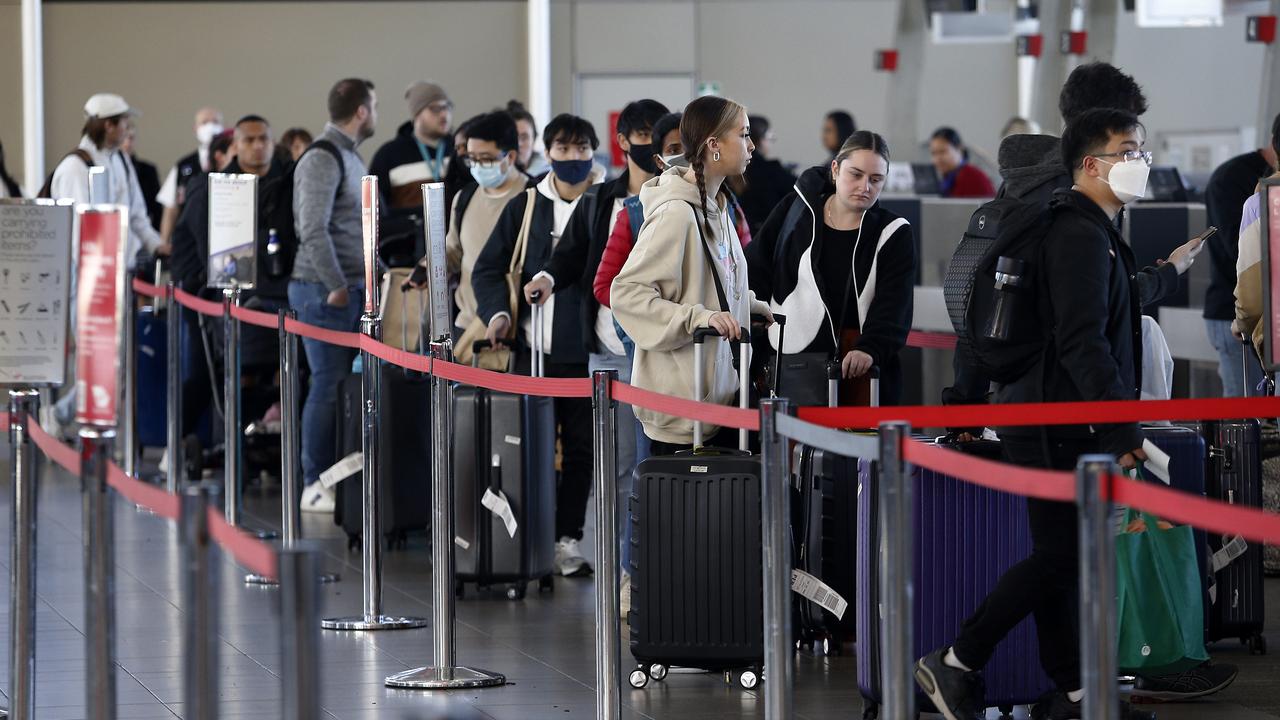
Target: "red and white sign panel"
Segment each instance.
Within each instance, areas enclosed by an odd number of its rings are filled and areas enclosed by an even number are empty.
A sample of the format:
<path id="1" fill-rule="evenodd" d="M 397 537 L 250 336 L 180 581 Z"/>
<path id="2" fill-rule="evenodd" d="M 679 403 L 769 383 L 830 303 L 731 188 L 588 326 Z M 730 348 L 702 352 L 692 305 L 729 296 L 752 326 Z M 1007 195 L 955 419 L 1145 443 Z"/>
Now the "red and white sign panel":
<path id="1" fill-rule="evenodd" d="M 77 293 L 77 394 L 76 421 L 84 425 L 112 427 L 117 424 L 117 406 L 119 391 L 121 334 L 124 318 L 125 249 L 128 242 L 128 220 L 126 210 L 119 206 L 82 206 L 76 210 L 79 217 L 79 269 Z"/>
<path id="2" fill-rule="evenodd" d="M 377 176 L 369 175 L 362 177 L 361 190 L 362 214 L 362 227 L 365 252 L 365 312 L 371 314 L 376 313 L 378 306 L 377 290 L 378 286 L 376 275 L 379 228 L 378 227 L 379 201 Z"/>
<path id="3" fill-rule="evenodd" d="M 1258 221 L 1264 224 L 1262 228 L 1264 269 L 1266 273 L 1263 291 L 1267 297 L 1266 308 L 1267 314 L 1264 318 L 1266 335 L 1264 364 L 1271 370 L 1278 365 L 1280 350 L 1280 184 L 1274 184 L 1274 181 L 1264 181 L 1262 216 Z"/>

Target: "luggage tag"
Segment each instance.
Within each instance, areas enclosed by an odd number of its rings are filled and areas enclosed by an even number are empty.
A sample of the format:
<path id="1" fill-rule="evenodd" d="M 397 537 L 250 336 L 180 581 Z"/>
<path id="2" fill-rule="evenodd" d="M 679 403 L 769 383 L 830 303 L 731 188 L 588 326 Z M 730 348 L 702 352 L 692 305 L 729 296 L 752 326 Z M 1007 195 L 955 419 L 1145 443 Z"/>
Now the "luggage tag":
<path id="1" fill-rule="evenodd" d="M 847 601 L 837 592 L 813 575 L 798 569 L 792 569 L 792 590 L 809 600 L 819 605 L 836 616 L 838 619 L 842 619 L 848 605 Z"/>
<path id="2" fill-rule="evenodd" d="M 1142 466 L 1167 485 L 1171 484 L 1170 468 L 1170 456 L 1148 439 L 1144 439 L 1142 448 L 1147 456 L 1147 460 L 1142 462 Z"/>
<path id="3" fill-rule="evenodd" d="M 1248 550 L 1248 542 L 1241 536 L 1237 535 L 1225 544 L 1217 551 L 1212 555 L 1212 571 L 1216 573 L 1241 556 Z"/>
<path id="4" fill-rule="evenodd" d="M 480 504 L 502 520 L 510 537 L 514 538 L 518 526 L 510 505 L 509 501 L 501 491 L 495 493 L 491 488 L 486 488 Z"/>
<path id="5" fill-rule="evenodd" d="M 319 480 L 325 489 L 331 488 L 347 478 L 363 469 L 363 455 L 362 451 L 356 451 L 343 458 L 326 470 L 321 473 Z"/>

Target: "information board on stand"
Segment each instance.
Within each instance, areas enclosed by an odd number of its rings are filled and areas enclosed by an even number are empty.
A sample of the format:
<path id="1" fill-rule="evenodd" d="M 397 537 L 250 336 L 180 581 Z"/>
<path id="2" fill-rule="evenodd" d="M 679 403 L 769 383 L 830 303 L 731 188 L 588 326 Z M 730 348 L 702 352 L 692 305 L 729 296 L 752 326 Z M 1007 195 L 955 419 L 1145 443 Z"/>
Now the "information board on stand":
<path id="1" fill-rule="evenodd" d="M 58 387 L 65 382 L 70 310 L 70 274 L 74 205 L 71 201 L 2 199 L 0 203 L 0 384 L 30 387 Z"/>
<path id="2" fill-rule="evenodd" d="M 121 359 L 121 334 L 125 320 L 125 251 L 128 241 L 128 216 L 125 207 L 112 205 L 77 206 L 79 237 L 76 344 L 77 348 L 76 401 L 76 419 L 79 424 L 103 427 L 116 427 L 122 366 Z"/>
<path id="3" fill-rule="evenodd" d="M 444 183 L 423 183 L 422 188 L 423 193 L 424 227 L 429 269 L 428 280 L 430 303 L 430 333 L 432 339 L 437 340 L 451 336 L 450 315 L 449 283 L 446 252 L 446 240 L 445 219 L 446 215 Z"/>
<path id="4" fill-rule="evenodd" d="M 257 175 L 210 173 L 208 185 L 209 234 L 208 288 L 253 288 L 256 275 L 257 201 Z"/>

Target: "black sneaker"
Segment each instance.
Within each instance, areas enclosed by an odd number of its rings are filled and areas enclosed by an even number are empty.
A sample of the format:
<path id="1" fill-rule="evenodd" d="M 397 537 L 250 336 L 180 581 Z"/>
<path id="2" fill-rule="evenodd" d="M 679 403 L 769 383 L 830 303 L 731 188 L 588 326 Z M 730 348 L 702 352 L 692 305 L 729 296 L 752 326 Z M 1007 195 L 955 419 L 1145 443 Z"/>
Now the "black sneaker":
<path id="1" fill-rule="evenodd" d="M 919 686 L 946 720 L 975 720 L 985 717 L 985 686 L 980 672 L 968 672 L 948 666 L 942 661 L 949 648 L 941 648 L 918 660 L 915 666 L 914 677 Z"/>
<path id="2" fill-rule="evenodd" d="M 1031 720 L 1082 720 L 1083 716 L 1082 702 L 1071 702 L 1064 691 L 1055 690 L 1047 693 L 1031 708 L 1030 713 Z M 1127 702 L 1121 701 L 1119 717 L 1123 720 L 1155 720 L 1155 713 L 1149 711 L 1137 710 L 1132 709 Z"/>
<path id="3" fill-rule="evenodd" d="M 1206 663 L 1185 672 L 1153 677 L 1140 676 L 1136 679 L 1131 696 L 1132 702 L 1178 702 L 1206 696 L 1219 692 L 1233 683 L 1238 674 L 1238 669 L 1235 665 Z"/>

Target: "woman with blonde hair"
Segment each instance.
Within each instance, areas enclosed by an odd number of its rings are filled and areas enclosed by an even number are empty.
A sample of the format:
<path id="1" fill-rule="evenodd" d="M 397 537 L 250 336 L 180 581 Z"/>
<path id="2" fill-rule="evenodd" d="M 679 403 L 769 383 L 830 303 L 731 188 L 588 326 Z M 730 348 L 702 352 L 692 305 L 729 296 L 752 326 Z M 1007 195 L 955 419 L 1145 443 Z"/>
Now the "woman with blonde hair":
<path id="1" fill-rule="evenodd" d="M 749 288 L 746 263 L 727 201 L 726 178 L 743 174 L 753 150 L 745 107 L 731 100 L 712 96 L 697 98 L 685 108 L 680 124 L 680 137 L 689 168 L 673 167 L 644 185 L 639 193 L 645 216 L 634 249 L 610 288 L 614 316 L 635 344 L 632 381 L 638 387 L 675 396 L 728 405 L 734 402 L 739 382 L 728 341 L 710 342 L 701 369 L 705 396 L 694 398 L 693 334 L 698 328 L 713 327 L 727 340 L 736 340 L 753 313 L 772 318 L 767 304 L 757 299 Z M 670 454 L 693 444 L 693 423 L 689 420 L 638 407 L 634 410 L 652 444 L 653 455 Z M 715 441 L 720 427 L 703 425 L 707 445 L 728 443 Z"/>

